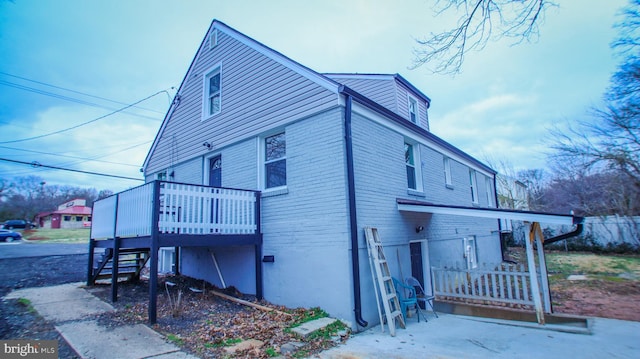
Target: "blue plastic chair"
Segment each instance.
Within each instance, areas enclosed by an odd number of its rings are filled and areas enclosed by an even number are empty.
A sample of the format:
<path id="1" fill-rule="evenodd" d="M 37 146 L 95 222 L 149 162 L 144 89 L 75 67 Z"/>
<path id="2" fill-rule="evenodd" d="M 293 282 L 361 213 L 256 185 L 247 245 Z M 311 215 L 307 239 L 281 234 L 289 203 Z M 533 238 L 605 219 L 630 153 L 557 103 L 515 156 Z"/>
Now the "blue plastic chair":
<path id="1" fill-rule="evenodd" d="M 414 307 L 416 311 L 416 315 L 418 318 L 418 322 L 420 321 L 419 314 L 419 308 L 415 288 L 407 285 L 400 281 L 395 278 L 392 278 L 403 316 L 406 320 L 407 316 L 407 309 L 410 307 Z"/>

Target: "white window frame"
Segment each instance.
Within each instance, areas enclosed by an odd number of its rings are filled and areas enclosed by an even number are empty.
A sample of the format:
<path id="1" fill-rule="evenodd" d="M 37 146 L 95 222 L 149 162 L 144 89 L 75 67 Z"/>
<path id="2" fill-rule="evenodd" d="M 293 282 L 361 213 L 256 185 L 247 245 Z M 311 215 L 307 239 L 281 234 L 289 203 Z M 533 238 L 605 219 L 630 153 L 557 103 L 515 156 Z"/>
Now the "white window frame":
<path id="1" fill-rule="evenodd" d="M 487 202 L 488 207 L 495 207 L 494 200 L 492 179 L 489 177 L 485 177 L 485 186 L 486 190 Z"/>
<path id="2" fill-rule="evenodd" d="M 451 160 L 449 157 L 445 156 L 443 157 L 444 173 L 445 184 L 448 188 L 452 188 L 452 183 L 451 164 Z"/>
<path id="3" fill-rule="evenodd" d="M 474 269 L 478 267 L 477 243 L 475 234 L 470 236 L 463 238 L 463 256 L 466 260 L 467 265 L 467 269 Z"/>
<path id="4" fill-rule="evenodd" d="M 202 119 L 203 121 L 213 117 L 221 113 L 222 109 L 222 63 L 218 63 L 207 71 L 203 77 L 203 102 L 202 113 L 203 115 Z M 219 98 L 219 107 L 217 111 L 211 114 L 209 110 L 211 94 L 209 92 L 209 79 L 214 76 L 219 75 L 220 79 L 220 83 L 219 88 L 217 95 Z"/>
<path id="5" fill-rule="evenodd" d="M 418 124 L 419 122 L 419 104 L 418 100 L 414 97 L 410 95 L 408 95 L 408 119 L 413 123 Z M 412 104 L 413 102 L 415 105 L 415 112 L 411 112 Z M 415 121 L 413 120 L 412 119 L 412 113 L 415 117 Z"/>
<path id="6" fill-rule="evenodd" d="M 474 204 L 479 204 L 478 191 L 476 175 L 476 171 L 472 169 L 469 169 L 470 189 L 471 190 L 472 202 Z"/>
<path id="7" fill-rule="evenodd" d="M 411 166 L 414 170 L 414 179 L 416 188 L 410 188 L 409 185 L 409 180 L 410 179 L 406 178 L 407 187 L 408 191 L 423 192 L 422 181 L 422 175 L 419 145 L 418 143 L 409 139 L 405 139 L 403 146 L 403 154 L 405 154 L 405 173 L 407 167 Z M 414 164 L 408 164 L 406 160 L 405 147 L 407 145 L 411 146 L 412 155 Z"/>
<path id="8" fill-rule="evenodd" d="M 286 190 L 287 186 L 287 178 L 285 177 L 285 184 L 280 186 L 272 187 L 267 187 L 267 171 L 266 166 L 270 163 L 283 160 L 285 161 L 285 176 L 286 176 L 287 153 L 286 138 L 286 130 L 276 131 L 270 132 L 261 137 L 259 145 L 260 147 L 260 167 L 261 171 L 260 180 L 261 182 L 260 187 L 265 191 L 277 191 Z M 274 159 L 267 161 L 266 158 L 266 143 L 267 139 L 281 134 L 285 136 L 285 152 L 284 156 Z"/>
<path id="9" fill-rule="evenodd" d="M 209 37 L 210 50 L 216 47 L 218 43 L 218 30 L 216 29 L 214 29 L 211 33 Z"/>
<path id="10" fill-rule="evenodd" d="M 158 172 L 156 175 L 156 179 L 160 181 L 167 181 L 167 170 L 163 170 L 165 171 Z"/>

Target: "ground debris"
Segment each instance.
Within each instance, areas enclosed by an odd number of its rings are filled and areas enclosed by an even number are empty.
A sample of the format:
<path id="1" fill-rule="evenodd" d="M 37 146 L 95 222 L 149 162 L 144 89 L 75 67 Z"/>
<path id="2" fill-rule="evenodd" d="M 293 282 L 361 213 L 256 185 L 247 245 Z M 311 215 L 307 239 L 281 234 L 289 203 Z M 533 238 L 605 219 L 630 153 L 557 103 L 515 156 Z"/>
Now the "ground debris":
<path id="1" fill-rule="evenodd" d="M 348 339 L 349 334 L 339 336 L 340 340 L 336 340 L 336 334 L 302 339 L 288 329 L 306 318 L 313 318 L 327 314 L 316 308 L 308 309 L 300 308 L 292 309 L 257 300 L 254 296 L 244 295 L 234 288 L 220 289 L 202 281 L 182 276 L 169 276 L 158 279 L 157 323 L 152 327 L 182 349 L 202 358 L 268 358 L 280 355 L 290 358 L 298 353 L 308 356 L 336 345 Z M 143 280 L 137 283 L 123 283 L 119 285 L 119 300 L 115 303 L 116 312 L 101 315 L 100 321 L 102 325 L 148 324 L 148 281 Z M 215 290 L 272 310 L 267 311 L 224 299 L 212 292 Z M 180 308 L 175 308 L 168 296 L 174 295 L 177 291 L 182 291 Z M 105 300 L 109 300 L 110 286 L 105 285 L 102 289 L 93 293 Z M 166 291 L 164 282 L 168 280 L 175 284 Z M 264 343 L 259 346 L 248 344 L 257 342 Z M 227 351 L 229 347 L 234 347 L 234 351 Z M 197 287 L 198 291 L 188 289 Z M 293 347 L 289 343 L 297 343 Z M 284 347 L 285 354 L 280 351 Z"/>

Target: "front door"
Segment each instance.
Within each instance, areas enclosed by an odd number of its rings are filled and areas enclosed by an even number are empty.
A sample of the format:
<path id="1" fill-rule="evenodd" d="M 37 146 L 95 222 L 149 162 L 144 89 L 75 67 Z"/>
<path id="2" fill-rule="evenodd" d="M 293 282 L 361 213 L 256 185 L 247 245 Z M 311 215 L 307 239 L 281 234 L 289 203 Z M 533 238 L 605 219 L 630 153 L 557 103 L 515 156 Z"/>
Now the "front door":
<path id="1" fill-rule="evenodd" d="M 222 180 L 221 176 L 222 172 L 221 161 L 221 156 L 219 155 L 210 159 L 209 160 L 209 186 L 218 187 L 222 187 Z"/>

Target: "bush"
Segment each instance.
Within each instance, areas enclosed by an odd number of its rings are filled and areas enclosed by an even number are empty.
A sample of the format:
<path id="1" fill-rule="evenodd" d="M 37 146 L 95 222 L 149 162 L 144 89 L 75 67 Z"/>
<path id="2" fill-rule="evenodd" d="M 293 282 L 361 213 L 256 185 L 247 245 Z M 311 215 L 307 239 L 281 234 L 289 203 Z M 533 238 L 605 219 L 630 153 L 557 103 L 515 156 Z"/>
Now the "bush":
<path id="1" fill-rule="evenodd" d="M 596 240 L 590 233 L 577 237 L 568 239 L 564 241 L 560 241 L 544 247 L 555 250 L 581 251 L 606 254 L 609 253 L 619 254 L 640 253 L 640 247 L 638 247 L 626 242 L 618 243 L 608 243 L 607 245 L 603 245 Z"/>

